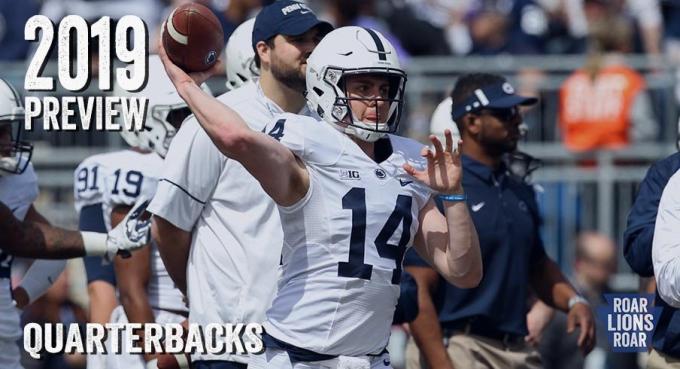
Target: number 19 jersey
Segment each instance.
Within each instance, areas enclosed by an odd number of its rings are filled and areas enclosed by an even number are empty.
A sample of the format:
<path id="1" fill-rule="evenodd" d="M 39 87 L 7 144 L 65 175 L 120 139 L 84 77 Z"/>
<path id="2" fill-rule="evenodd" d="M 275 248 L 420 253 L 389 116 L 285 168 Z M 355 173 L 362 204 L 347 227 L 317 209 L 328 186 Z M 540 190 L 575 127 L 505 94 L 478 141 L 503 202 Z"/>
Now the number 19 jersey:
<path id="1" fill-rule="evenodd" d="M 417 181 L 403 170 L 402 165 L 407 162 L 419 169 L 425 169 L 426 162 L 420 155 L 422 144 L 410 139 L 389 135 L 393 153 L 384 161 L 377 163 L 363 152 L 350 138 L 327 123 L 286 113 L 281 141 L 303 160 L 310 176 L 310 188 L 304 198 L 292 206 L 279 208 L 284 233 L 283 272 L 276 297 L 267 313 L 266 332 L 279 340 L 320 354 L 357 356 L 380 353 L 387 344 L 395 306 L 399 295 L 399 284 L 403 253 L 412 243 L 419 226 L 418 214 L 432 196 L 430 188 Z"/>

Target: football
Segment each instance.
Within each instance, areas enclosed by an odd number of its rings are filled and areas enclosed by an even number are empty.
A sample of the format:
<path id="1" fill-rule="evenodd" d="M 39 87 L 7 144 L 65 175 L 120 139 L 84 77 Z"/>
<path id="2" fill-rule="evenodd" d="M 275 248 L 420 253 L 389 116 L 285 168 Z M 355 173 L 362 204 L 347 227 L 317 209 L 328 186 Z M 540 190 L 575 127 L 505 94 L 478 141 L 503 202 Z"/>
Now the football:
<path id="1" fill-rule="evenodd" d="M 187 72 L 195 72 L 207 70 L 217 61 L 224 47 L 224 38 L 222 26 L 211 10 L 205 6 L 197 3 L 189 3 L 175 8 L 163 25 L 162 34 L 162 42 L 168 56 L 174 63 Z"/>

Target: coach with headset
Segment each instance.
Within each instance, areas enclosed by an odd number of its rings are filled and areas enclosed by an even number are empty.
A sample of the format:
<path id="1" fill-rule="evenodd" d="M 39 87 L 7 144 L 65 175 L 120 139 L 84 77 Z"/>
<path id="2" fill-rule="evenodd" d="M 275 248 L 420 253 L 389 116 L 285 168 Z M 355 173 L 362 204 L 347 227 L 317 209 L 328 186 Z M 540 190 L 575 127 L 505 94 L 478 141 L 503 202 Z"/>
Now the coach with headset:
<path id="1" fill-rule="evenodd" d="M 407 255 L 404 264 L 418 284 L 419 315 L 411 324 L 412 337 L 407 348 L 407 368 L 542 368 L 539 353 L 526 342 L 527 326 L 528 297 L 532 292 L 546 304 L 568 313 L 569 329 L 580 326 L 579 345 L 585 354 L 595 345 L 595 331 L 592 313 L 587 303 L 568 282 L 557 266 L 546 254 L 539 234 L 540 218 L 533 188 L 511 172 L 502 159 L 505 154 L 515 152 L 522 122 L 519 105 L 533 105 L 538 99 L 516 95 L 512 86 L 501 76 L 490 74 L 468 74 L 459 78 L 452 92 L 452 117 L 461 133 L 464 171 L 463 184 L 467 193 L 467 203 L 479 236 L 485 274 L 479 286 L 472 289 L 461 289 L 448 284 L 411 249 Z"/>

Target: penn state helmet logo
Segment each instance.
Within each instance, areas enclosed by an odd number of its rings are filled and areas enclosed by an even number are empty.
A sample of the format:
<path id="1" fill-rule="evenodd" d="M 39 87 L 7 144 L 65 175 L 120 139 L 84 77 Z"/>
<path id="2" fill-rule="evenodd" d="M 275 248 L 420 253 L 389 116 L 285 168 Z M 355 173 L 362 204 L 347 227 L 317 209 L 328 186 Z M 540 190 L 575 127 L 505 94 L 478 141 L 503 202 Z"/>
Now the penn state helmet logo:
<path id="1" fill-rule="evenodd" d="M 205 64 L 208 65 L 213 64 L 216 60 L 216 52 L 213 50 L 211 50 L 207 55 L 205 59 Z"/>

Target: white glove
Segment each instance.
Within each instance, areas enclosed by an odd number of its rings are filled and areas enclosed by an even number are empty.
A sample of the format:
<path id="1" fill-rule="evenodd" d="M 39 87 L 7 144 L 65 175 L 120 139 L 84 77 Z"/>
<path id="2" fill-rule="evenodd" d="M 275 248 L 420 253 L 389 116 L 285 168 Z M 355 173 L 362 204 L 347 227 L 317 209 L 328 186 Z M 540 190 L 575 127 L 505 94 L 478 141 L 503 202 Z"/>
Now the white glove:
<path id="1" fill-rule="evenodd" d="M 118 254 L 125 258 L 130 257 L 130 252 L 140 248 L 148 244 L 150 240 L 150 232 L 151 222 L 150 218 L 146 220 L 141 219 L 150 201 L 141 195 L 135 204 L 122 221 L 107 234 L 103 234 L 92 232 L 81 232 L 83 237 L 85 251 L 87 255 L 99 255 L 110 261 Z"/>

